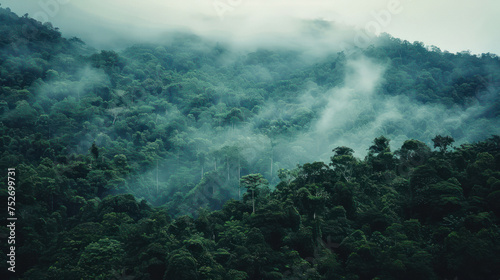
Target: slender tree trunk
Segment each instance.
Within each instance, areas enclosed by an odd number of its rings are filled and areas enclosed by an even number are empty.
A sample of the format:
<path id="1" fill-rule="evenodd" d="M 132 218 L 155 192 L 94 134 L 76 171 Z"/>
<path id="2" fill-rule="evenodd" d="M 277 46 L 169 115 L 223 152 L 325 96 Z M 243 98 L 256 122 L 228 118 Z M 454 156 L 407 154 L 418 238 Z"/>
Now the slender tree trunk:
<path id="1" fill-rule="evenodd" d="M 252 190 L 252 199 L 253 213 L 255 213 L 255 203 L 254 194 L 254 190 Z"/>
<path id="2" fill-rule="evenodd" d="M 241 175 L 241 170 L 240 159 L 238 159 L 238 197 L 240 200 L 241 196 L 241 181 L 240 183 Z"/>
<path id="3" fill-rule="evenodd" d="M 148 184 L 147 183 L 146 188 L 148 192 L 149 196 L 152 196 L 151 186 Z M 143 178 L 142 182 L 146 181 L 145 180 L 144 177 L 146 176 L 143 176 L 142 180 Z"/>
<path id="4" fill-rule="evenodd" d="M 271 154 L 271 158 L 270 171 L 270 181 L 272 181 L 273 173 L 273 157 Z"/>
<path id="5" fill-rule="evenodd" d="M 271 154 L 270 169 L 270 182 L 272 182 L 273 174 L 273 151 L 274 149 L 273 144 L 271 139 Z"/>
<path id="6" fill-rule="evenodd" d="M 158 195 L 159 193 L 159 179 L 158 172 L 159 174 L 158 165 L 158 158 L 157 160 L 157 164 L 156 168 L 157 166 L 156 170 L 157 168 L 156 173 L 156 189 Z"/>

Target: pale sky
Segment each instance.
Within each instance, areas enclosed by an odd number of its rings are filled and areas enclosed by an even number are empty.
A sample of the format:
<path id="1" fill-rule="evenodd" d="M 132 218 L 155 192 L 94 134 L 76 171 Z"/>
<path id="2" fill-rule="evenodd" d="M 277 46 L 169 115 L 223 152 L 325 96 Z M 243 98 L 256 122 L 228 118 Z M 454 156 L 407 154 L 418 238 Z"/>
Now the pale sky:
<path id="1" fill-rule="evenodd" d="M 363 33 L 366 29 L 376 32 L 386 32 L 396 37 L 410 41 L 421 41 L 428 45 L 434 45 L 451 52 L 469 50 L 473 53 L 483 53 L 488 52 L 500 54 L 500 1 L 496 0 L 443 0 L 439 1 L 423 0 L 307 0 L 186 0 L 180 1 L 160 0 L 0 0 L 2 7 L 9 7 L 20 16 L 26 13 L 41 21 L 49 21 L 59 28 L 65 36 L 76 36 L 99 48 L 116 47 L 116 43 L 125 44 L 131 41 L 151 39 L 165 31 L 178 30 L 190 30 L 200 35 L 211 37 L 219 37 L 242 42 L 285 37 L 297 32 L 293 19 L 320 19 L 338 22 L 357 28 Z M 348 40 L 354 41 L 357 35 L 353 34 Z"/>

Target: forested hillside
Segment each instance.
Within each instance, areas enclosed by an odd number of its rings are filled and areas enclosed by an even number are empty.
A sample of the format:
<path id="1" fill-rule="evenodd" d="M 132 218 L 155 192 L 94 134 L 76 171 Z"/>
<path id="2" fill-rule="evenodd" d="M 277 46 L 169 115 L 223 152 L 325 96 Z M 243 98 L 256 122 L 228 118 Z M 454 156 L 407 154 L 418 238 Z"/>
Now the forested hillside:
<path id="1" fill-rule="evenodd" d="M 139 44 L 118 50 L 95 50 L 78 38 L 64 39 L 57 28 L 0 8 L 0 161 L 2 182 L 7 182 L 7 168 L 16 168 L 17 249 L 16 274 L 20 279 L 455 279 L 499 279 L 500 147 L 500 100 L 500 59 L 494 54 L 449 53 L 419 42 L 410 43 L 383 34 L 369 48 L 311 55 L 307 50 L 276 48 L 238 48 L 191 34 L 176 33 L 154 44 Z M 8 252 L 9 228 L 0 230 L 2 252 Z M 2 279 L 13 276 L 4 260 L 0 266 Z M 7 206 L 8 188 L 2 188 L 0 193 Z"/>

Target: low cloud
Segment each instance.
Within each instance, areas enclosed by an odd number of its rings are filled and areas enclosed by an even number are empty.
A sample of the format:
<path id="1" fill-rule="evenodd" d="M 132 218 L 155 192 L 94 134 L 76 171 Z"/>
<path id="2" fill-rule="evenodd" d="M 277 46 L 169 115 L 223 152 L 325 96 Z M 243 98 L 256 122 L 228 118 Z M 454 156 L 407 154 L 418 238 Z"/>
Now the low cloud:
<path id="1" fill-rule="evenodd" d="M 53 22 L 66 36 L 78 36 L 97 48 L 121 48 L 134 42 L 158 40 L 167 33 L 176 31 L 191 32 L 213 40 L 226 41 L 236 45 L 245 47 L 258 46 L 265 47 L 273 44 L 304 45 L 315 48 L 319 48 L 326 43 L 328 48 L 335 48 L 332 39 L 336 42 L 346 39 L 349 45 L 355 44 L 356 33 L 344 34 L 324 34 L 316 28 L 317 38 L 304 37 L 301 21 L 321 20 L 338 24 L 337 31 L 345 26 L 364 32 L 368 29 L 374 32 L 385 32 L 410 41 L 422 41 L 429 45 L 436 45 L 442 49 L 457 52 L 470 49 L 474 53 L 500 53 L 500 49 L 497 44 L 500 38 L 496 29 L 500 22 L 496 12 L 500 9 L 500 2 L 490 1 L 474 2 L 462 0 L 458 1 L 445 0 L 438 3 L 429 0 L 417 1 L 402 0 L 348 1 L 338 1 L 318 0 L 312 1 L 290 0 L 237 0 L 185 1 L 161 0 L 128 1 L 110 0 L 106 1 L 88 0 L 84 2 L 63 0 L 32 1 L 2 0 L 3 7 L 10 7 L 18 14 L 28 13 L 39 20 Z M 389 19 L 381 19 L 379 15 L 396 5 L 400 12 L 391 14 Z"/>

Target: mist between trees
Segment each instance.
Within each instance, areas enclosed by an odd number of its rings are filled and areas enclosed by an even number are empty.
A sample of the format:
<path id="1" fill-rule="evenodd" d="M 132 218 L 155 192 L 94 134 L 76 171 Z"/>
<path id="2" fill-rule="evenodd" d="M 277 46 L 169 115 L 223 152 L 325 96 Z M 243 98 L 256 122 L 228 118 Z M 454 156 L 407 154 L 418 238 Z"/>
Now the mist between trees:
<path id="1" fill-rule="evenodd" d="M 389 275 L 395 279 L 419 275 L 416 279 L 434 279 L 466 274 L 472 279 L 484 279 L 496 273 L 497 240 L 499 143 L 499 129 L 499 94 L 500 60 L 493 54 L 449 53 L 419 42 L 409 43 L 382 33 L 368 48 L 354 48 L 345 52 L 335 46 L 347 31 L 323 21 L 295 22 L 310 41 L 288 47 L 270 42 L 243 45 L 187 33 L 172 32 L 159 42 L 129 46 L 121 50 L 95 50 L 78 38 L 64 39 L 55 27 L 1 9 L 0 71 L 1 165 L 7 167 L 15 162 L 20 172 L 21 227 L 29 238 L 21 237 L 19 261 L 33 265 L 21 272 L 35 279 L 106 279 L 134 274 L 157 279 L 278 279 L 285 277 L 370 279 Z M 315 40 L 315 34 L 332 34 L 340 30 L 334 41 Z M 35 248 L 36 261 L 28 262 L 28 248 Z M 471 239 L 475 245 L 462 247 L 456 244 Z M 476 246 L 486 254 L 470 253 Z M 153 250 L 156 260 L 145 258 Z M 33 32 L 23 33 L 28 25 Z M 332 243 L 339 247 L 325 248 Z"/>
<path id="2" fill-rule="evenodd" d="M 60 51 L 49 55 L 38 45 L 28 45 L 29 41 L 18 41 L 3 50 L 6 60 L 3 67 L 11 74 L 4 77 L 5 85 L 15 85 L 19 74 L 25 88 L 5 87 L 4 124 L 25 127 L 33 125 L 46 141 L 64 139 L 59 149 L 68 155 L 85 155 L 94 142 L 101 151 L 101 161 L 121 162 L 123 170 L 119 182 L 112 186 L 104 184 L 98 195 L 108 191 L 130 192 L 157 205 L 180 200 L 201 184 L 206 171 L 218 179 L 214 186 L 225 192 L 222 201 L 239 193 L 239 178 L 245 174 L 260 173 L 274 186 L 278 181 L 278 169 L 294 169 L 298 164 L 319 160 L 327 161 L 334 147 L 351 146 L 358 157 L 363 158 L 373 138 L 383 135 L 391 139 L 392 147 L 400 147 L 406 139 L 418 139 L 428 143 L 437 134 L 453 136 L 457 144 L 480 140 L 489 135 L 498 133 L 498 92 L 497 87 L 498 59 L 492 55 L 474 56 L 467 53 L 452 54 L 435 49 L 431 51 L 418 42 L 412 44 L 384 35 L 374 40 L 374 45 L 364 49 L 353 47 L 348 53 L 320 51 L 313 55 L 309 47 L 300 48 L 268 47 L 252 51 L 188 34 L 179 33 L 170 35 L 165 43 L 136 45 L 121 51 L 95 51 L 76 38 L 69 40 L 62 39 L 50 25 L 30 34 L 32 40 L 44 40 L 57 45 Z M 318 21 L 300 23 L 307 30 L 333 34 L 337 27 Z M 37 26 L 27 18 L 21 18 L 31 26 Z"/>

